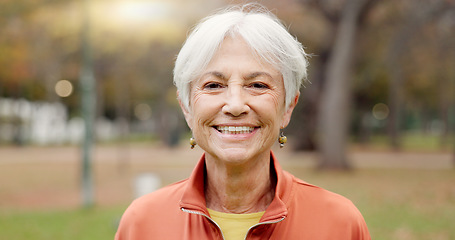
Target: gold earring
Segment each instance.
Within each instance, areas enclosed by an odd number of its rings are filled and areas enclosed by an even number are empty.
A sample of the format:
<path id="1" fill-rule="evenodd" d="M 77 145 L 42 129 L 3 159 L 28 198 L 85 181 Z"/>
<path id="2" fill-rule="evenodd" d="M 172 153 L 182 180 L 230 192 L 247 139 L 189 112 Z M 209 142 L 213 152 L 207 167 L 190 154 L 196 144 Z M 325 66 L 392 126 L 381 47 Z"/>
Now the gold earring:
<path id="1" fill-rule="evenodd" d="M 192 137 L 191 137 L 189 142 L 191 146 L 191 150 L 192 149 L 196 146 L 194 145 L 197 145 L 196 140 Z"/>
<path id="2" fill-rule="evenodd" d="M 283 135 L 285 134 L 282 132 L 281 133 L 279 139 L 278 137 L 278 141 L 280 144 L 280 148 L 283 148 L 285 143 L 287 142 L 287 137 Z"/>

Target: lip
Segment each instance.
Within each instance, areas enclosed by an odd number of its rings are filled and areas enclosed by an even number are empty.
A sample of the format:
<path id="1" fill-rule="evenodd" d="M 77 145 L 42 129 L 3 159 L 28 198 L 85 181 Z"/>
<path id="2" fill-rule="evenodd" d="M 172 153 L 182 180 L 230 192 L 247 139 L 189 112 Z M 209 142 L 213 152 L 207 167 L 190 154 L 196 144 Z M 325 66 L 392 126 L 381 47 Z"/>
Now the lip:
<path id="1" fill-rule="evenodd" d="M 212 126 L 213 129 L 219 134 L 226 137 L 242 137 L 244 138 L 250 136 L 256 132 L 260 127 L 256 126 L 257 125 L 245 124 L 238 123 L 234 124 L 221 124 Z"/>
<path id="2" fill-rule="evenodd" d="M 249 123 L 243 123 L 237 122 L 235 123 L 225 123 L 215 124 L 211 126 L 213 127 L 230 126 L 236 126 L 234 127 L 240 126 L 253 127 L 255 128 L 259 126 Z"/>

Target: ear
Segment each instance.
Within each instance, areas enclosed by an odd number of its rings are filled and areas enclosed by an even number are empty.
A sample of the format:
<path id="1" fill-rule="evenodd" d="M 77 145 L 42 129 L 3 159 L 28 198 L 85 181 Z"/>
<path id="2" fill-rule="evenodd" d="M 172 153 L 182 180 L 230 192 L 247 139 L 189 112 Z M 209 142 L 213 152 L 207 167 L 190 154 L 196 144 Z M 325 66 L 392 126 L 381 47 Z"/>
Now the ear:
<path id="1" fill-rule="evenodd" d="M 189 128 L 192 129 L 192 115 L 189 109 L 186 108 L 184 104 L 183 104 L 179 95 L 179 91 L 177 91 L 177 98 L 180 106 L 184 115 L 186 121 Z"/>
<path id="2" fill-rule="evenodd" d="M 300 92 L 297 92 L 297 93 L 293 100 L 289 105 L 286 111 L 283 116 L 281 126 L 281 128 L 285 128 L 289 123 L 292 115 L 292 113 L 298 101 L 300 94 Z"/>

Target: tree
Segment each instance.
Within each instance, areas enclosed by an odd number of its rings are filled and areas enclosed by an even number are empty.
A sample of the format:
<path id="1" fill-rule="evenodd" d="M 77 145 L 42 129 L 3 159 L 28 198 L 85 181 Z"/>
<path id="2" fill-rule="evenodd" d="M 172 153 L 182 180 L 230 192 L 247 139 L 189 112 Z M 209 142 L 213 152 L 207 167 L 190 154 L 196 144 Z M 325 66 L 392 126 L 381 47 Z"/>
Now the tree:
<path id="1" fill-rule="evenodd" d="M 400 126 L 403 109 L 403 97 L 404 93 L 403 82 L 404 75 L 402 66 L 403 58 L 408 49 L 409 43 L 423 25 L 429 22 L 446 10 L 450 3 L 446 1 L 431 1 L 431 3 L 427 2 L 425 8 L 420 4 L 416 4 L 413 2 L 410 7 L 409 15 L 404 19 L 406 19 L 397 31 L 390 44 L 387 53 L 386 61 L 390 76 L 389 93 L 389 98 L 388 103 L 390 110 L 390 115 L 388 119 L 388 134 L 392 148 L 396 149 L 400 149 Z"/>
<path id="2" fill-rule="evenodd" d="M 335 26 L 334 42 L 325 69 L 326 73 L 325 77 L 323 93 L 321 96 L 321 102 L 318 119 L 319 119 L 319 134 L 321 138 L 319 144 L 319 148 L 321 157 L 319 167 L 325 169 L 348 169 L 350 166 L 347 159 L 346 146 L 348 140 L 349 130 L 351 91 L 351 70 L 353 62 L 357 32 L 361 17 L 370 9 L 375 1 L 363 0 L 350 0 L 343 3 L 338 14 L 330 13 L 327 7 L 323 7 L 319 0 L 312 3 L 320 8 L 327 17 Z"/>

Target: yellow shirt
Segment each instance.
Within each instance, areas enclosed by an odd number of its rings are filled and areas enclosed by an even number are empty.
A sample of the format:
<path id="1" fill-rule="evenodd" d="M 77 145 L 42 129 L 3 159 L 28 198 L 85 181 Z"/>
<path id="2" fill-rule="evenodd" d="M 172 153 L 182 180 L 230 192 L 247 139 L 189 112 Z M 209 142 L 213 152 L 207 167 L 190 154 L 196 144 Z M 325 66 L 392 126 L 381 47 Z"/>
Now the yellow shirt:
<path id="1" fill-rule="evenodd" d="M 261 212 L 246 214 L 233 214 L 220 212 L 209 209 L 208 210 L 211 217 L 219 226 L 224 236 L 225 240 L 241 240 L 245 239 L 245 237 L 249 228 L 258 223 L 265 212 Z"/>

